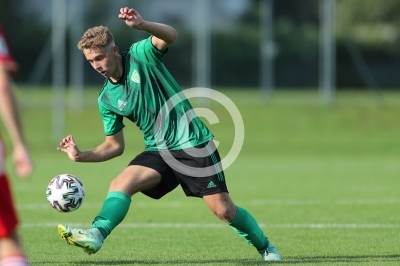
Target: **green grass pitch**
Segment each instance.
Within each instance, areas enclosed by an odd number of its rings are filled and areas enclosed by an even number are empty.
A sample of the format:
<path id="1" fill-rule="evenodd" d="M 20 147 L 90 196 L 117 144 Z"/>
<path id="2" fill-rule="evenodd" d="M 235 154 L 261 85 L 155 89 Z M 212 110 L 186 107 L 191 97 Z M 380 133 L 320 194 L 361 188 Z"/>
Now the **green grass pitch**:
<path id="1" fill-rule="evenodd" d="M 228 187 L 235 203 L 248 209 L 255 217 L 271 240 L 279 249 L 283 258 L 281 265 L 399 265 L 400 207 L 400 94 L 395 92 L 384 92 L 381 99 L 367 92 L 338 92 L 336 104 L 332 106 L 322 104 L 316 91 L 278 91 L 272 99 L 266 99 L 256 90 L 222 90 L 239 108 L 245 124 L 245 139 L 242 151 L 232 166 L 226 170 Z M 126 121 L 125 136 L 127 140 L 124 156 L 99 164 L 72 163 L 65 154 L 56 151 L 57 144 L 52 140 L 52 93 L 48 89 L 19 90 L 25 129 L 35 164 L 34 176 L 27 181 L 14 178 L 9 160 L 7 166 L 10 172 L 21 222 L 20 231 L 28 255 L 33 265 L 251 265 L 265 265 L 258 254 L 229 228 L 213 216 L 201 199 L 186 198 L 179 187 L 160 201 L 151 200 L 140 194 L 134 196 L 127 218 L 114 230 L 98 253 L 88 256 L 80 249 L 67 245 L 57 234 L 57 224 L 61 222 L 88 229 L 106 195 L 109 183 L 143 147 L 142 136 L 137 127 Z M 102 142 L 104 137 L 96 103 L 97 90 L 86 90 L 84 97 L 84 112 L 69 109 L 69 94 L 66 95 L 66 114 L 65 135 L 73 134 L 80 149 L 89 149 Z M 52 177 L 62 173 L 75 174 L 84 182 L 87 195 L 80 209 L 72 213 L 58 213 L 48 205 L 45 195 L 46 186 Z M 220 145 L 222 158 L 228 153 L 234 139 L 233 124 L 228 112 L 219 103 L 213 102 L 208 107 L 216 113 L 221 123 L 209 125 Z M 194 106 L 200 106 L 201 102 L 193 101 Z"/>

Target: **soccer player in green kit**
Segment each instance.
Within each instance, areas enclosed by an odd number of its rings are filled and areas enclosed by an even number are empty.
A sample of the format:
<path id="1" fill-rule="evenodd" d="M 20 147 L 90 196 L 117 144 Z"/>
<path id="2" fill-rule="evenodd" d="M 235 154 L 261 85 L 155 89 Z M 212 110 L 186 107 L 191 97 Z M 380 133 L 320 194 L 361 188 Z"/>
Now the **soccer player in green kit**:
<path id="1" fill-rule="evenodd" d="M 77 45 L 93 68 L 106 78 L 98 99 L 98 103 L 106 137 L 104 142 L 92 150 L 80 151 L 71 135 L 62 140 L 58 150 L 66 153 L 71 160 L 78 162 L 100 162 L 109 160 L 122 154 L 124 150 L 123 119 L 124 117 L 136 124 L 144 134 L 145 150 L 133 159 L 125 169 L 111 182 L 108 194 L 98 215 L 94 218 L 91 229 L 85 230 L 73 228 L 66 225 L 58 225 L 58 232 L 67 243 L 82 248 L 88 254 L 96 253 L 101 247 L 103 242 L 111 232 L 125 218 L 131 203 L 131 197 L 139 191 L 153 199 L 159 199 L 180 185 L 187 196 L 202 198 L 214 214 L 221 220 L 231 226 L 236 233 L 256 248 L 265 261 L 280 261 L 281 257 L 277 249 L 267 238 L 252 215 L 245 209 L 234 204 L 228 192 L 218 152 L 213 141 L 213 135 L 195 114 L 189 102 L 184 96 L 180 96 L 167 113 L 162 113 L 171 97 L 181 92 L 180 87 L 164 66 L 163 57 L 169 47 L 177 38 L 176 30 L 167 25 L 143 20 L 139 13 L 133 9 L 125 7 L 120 9 L 119 17 L 131 28 L 149 33 L 150 37 L 133 44 L 126 52 L 121 55 L 108 28 L 103 26 L 91 28 L 86 31 Z M 174 160 L 198 170 L 191 173 L 173 166 Z M 207 169 L 215 169 L 204 176 L 200 175 Z M 159 116 L 164 119 L 160 123 Z"/>

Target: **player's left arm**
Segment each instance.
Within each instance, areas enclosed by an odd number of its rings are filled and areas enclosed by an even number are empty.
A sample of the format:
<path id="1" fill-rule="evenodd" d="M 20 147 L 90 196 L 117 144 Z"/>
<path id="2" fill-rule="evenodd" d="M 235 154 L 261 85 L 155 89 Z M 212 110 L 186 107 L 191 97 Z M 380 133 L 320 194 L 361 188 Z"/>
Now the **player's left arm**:
<path id="1" fill-rule="evenodd" d="M 145 31 L 152 35 L 152 43 L 159 51 L 163 51 L 172 44 L 174 43 L 178 36 L 176 30 L 172 27 L 168 25 L 160 23 L 150 22 L 142 19 L 141 15 L 134 9 L 125 7 L 120 9 L 119 18 L 123 20 L 130 27 L 139 30 Z"/>
<path id="2" fill-rule="evenodd" d="M 16 172 L 19 177 L 27 177 L 31 175 L 33 168 L 32 162 L 30 156 L 25 140 L 22 128 L 20 116 L 16 97 L 11 86 L 11 81 L 6 66 L 0 61 L 0 116 L 8 132 L 13 145 L 13 154 L 12 156 Z"/>
<path id="3" fill-rule="evenodd" d="M 162 51 L 169 47 L 170 45 L 174 43 L 177 38 L 178 35 L 174 28 L 164 24 L 157 23 L 144 21 L 142 25 L 142 29 L 152 35 L 152 44 L 160 51 Z"/>
<path id="4" fill-rule="evenodd" d="M 16 97 L 11 87 L 11 83 L 9 75 L 7 70 L 6 65 L 0 62 L 0 117 L 3 121 L 9 133 L 11 139 L 14 145 L 24 145 L 25 142 L 23 136 L 21 126 L 21 122 L 18 108 L 17 106 Z"/>

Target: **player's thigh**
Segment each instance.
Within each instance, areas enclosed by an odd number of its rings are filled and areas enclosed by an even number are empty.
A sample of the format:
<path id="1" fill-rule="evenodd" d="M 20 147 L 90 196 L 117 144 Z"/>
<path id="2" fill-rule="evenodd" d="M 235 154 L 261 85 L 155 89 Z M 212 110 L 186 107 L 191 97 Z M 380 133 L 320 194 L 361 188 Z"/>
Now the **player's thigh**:
<path id="1" fill-rule="evenodd" d="M 173 190 L 179 185 L 178 181 L 169 165 L 165 162 L 162 156 L 158 152 L 152 151 L 144 151 L 135 157 L 128 165 L 137 165 L 142 166 L 153 169 L 159 173 L 161 177 L 161 182 L 157 185 L 148 189 L 142 190 L 141 191 L 143 194 L 153 199 L 159 199 L 161 198 Z"/>
<path id="2" fill-rule="evenodd" d="M 158 185 L 161 181 L 161 175 L 155 170 L 151 168 L 139 165 L 129 165 L 111 182 L 109 191 L 121 191 L 131 196 L 136 193 L 144 190 L 152 188 Z"/>
<path id="3" fill-rule="evenodd" d="M 228 192 L 227 186 L 219 154 L 213 142 L 209 142 L 195 147 L 183 150 L 171 152 L 171 157 L 164 156 L 167 161 L 171 159 L 171 164 L 174 172 L 180 183 L 182 188 L 187 196 L 200 197 L 216 194 L 224 192 Z M 178 160 L 179 164 L 173 163 Z"/>
<path id="4" fill-rule="evenodd" d="M 8 179 L 4 174 L 0 174 L 0 238 L 9 237 L 15 231 L 18 224 L 18 220 L 11 193 L 11 188 L 9 184 Z"/>

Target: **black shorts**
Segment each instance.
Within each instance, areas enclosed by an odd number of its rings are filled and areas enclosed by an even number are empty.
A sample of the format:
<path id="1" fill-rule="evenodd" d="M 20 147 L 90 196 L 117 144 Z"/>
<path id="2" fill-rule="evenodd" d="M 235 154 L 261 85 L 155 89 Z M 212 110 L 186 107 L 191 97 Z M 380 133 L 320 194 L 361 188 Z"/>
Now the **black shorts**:
<path id="1" fill-rule="evenodd" d="M 180 184 L 186 196 L 201 197 L 222 192 L 228 192 L 219 154 L 215 146 L 213 141 L 191 148 L 182 150 L 166 152 L 154 151 L 144 151 L 132 160 L 128 165 L 141 165 L 155 170 L 162 176 L 162 182 L 155 187 L 147 190 L 141 191 L 145 195 L 154 199 L 159 199 L 176 188 Z"/>

